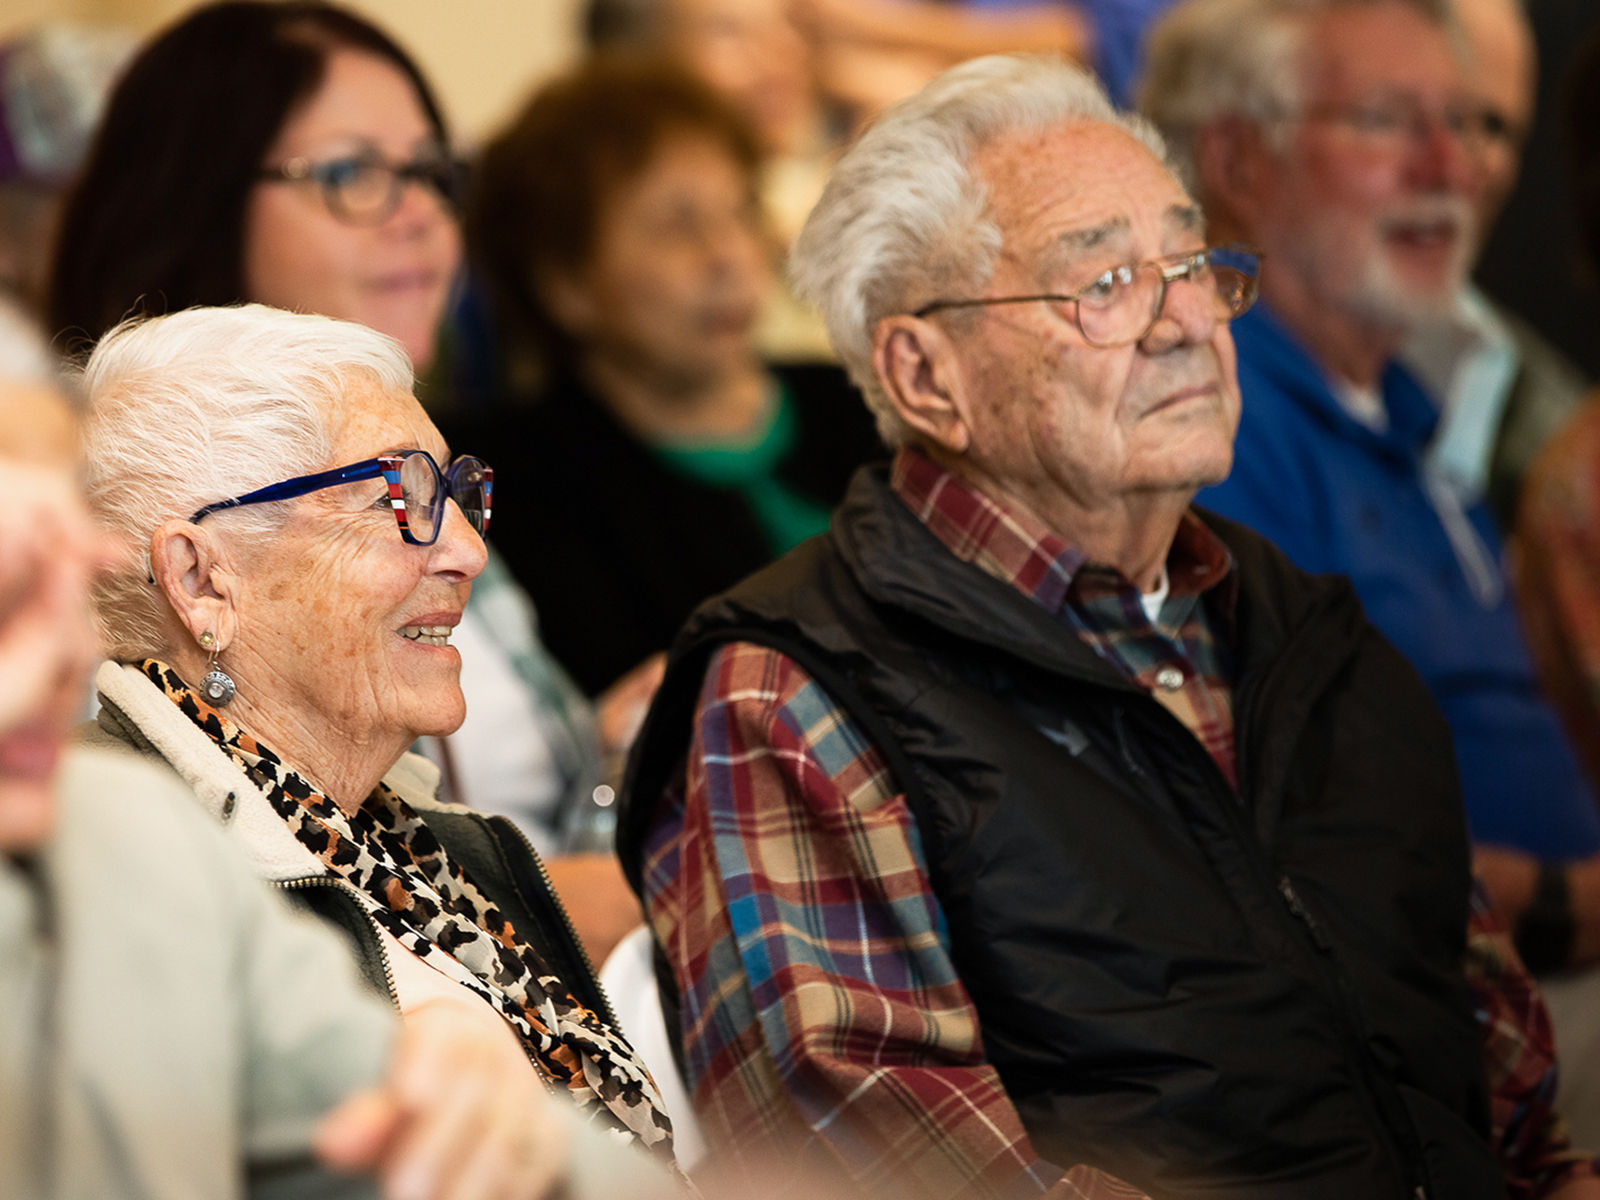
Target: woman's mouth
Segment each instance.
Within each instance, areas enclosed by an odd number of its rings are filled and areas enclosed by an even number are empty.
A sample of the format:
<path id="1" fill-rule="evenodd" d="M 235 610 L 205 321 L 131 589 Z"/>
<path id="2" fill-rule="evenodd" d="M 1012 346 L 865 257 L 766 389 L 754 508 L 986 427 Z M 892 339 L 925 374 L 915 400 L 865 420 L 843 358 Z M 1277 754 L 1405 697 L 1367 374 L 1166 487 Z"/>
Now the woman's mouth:
<path id="1" fill-rule="evenodd" d="M 449 646 L 452 627 L 447 625 L 411 625 L 400 628 L 400 635 L 410 640 L 437 646 Z"/>

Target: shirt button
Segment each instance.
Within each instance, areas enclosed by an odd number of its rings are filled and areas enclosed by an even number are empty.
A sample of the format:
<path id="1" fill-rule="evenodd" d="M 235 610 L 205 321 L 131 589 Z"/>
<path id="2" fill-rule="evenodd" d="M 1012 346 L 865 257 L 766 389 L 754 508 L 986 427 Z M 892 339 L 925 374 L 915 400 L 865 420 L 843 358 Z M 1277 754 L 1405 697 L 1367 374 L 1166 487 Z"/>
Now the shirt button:
<path id="1" fill-rule="evenodd" d="M 231 819 L 236 807 L 236 794 L 232 792 L 227 794 L 222 806 L 222 817 L 225 821 Z"/>
<path id="2" fill-rule="evenodd" d="M 1174 691 L 1182 687 L 1185 681 L 1184 673 L 1180 668 L 1168 665 L 1159 669 L 1155 677 L 1156 685 L 1163 690 Z"/>

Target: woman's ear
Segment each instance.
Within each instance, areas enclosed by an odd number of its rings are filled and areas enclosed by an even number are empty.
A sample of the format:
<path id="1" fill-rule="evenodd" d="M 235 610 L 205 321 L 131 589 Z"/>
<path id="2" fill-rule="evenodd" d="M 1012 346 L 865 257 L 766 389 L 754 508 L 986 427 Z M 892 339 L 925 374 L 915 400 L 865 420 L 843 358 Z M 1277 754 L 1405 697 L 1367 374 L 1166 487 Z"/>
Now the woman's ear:
<path id="1" fill-rule="evenodd" d="M 202 632 L 213 632 L 218 652 L 225 650 L 235 635 L 237 627 L 235 607 L 237 578 L 220 557 L 218 544 L 205 527 L 174 518 L 161 526 L 151 535 L 150 550 L 151 573 L 177 617 L 196 642 Z"/>
<path id="2" fill-rule="evenodd" d="M 956 454 L 963 454 L 970 444 L 971 430 L 965 409 L 965 395 L 956 351 L 942 330 L 926 319 L 900 314 L 881 319 L 874 331 L 872 348 L 874 373 L 902 420 L 930 444 Z"/>

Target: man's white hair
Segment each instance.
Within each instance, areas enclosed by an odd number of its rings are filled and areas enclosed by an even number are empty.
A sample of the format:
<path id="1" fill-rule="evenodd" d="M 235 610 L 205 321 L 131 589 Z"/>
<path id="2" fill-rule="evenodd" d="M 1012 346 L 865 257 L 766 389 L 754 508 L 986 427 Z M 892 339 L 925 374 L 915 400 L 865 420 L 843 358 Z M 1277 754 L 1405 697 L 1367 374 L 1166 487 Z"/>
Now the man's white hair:
<path id="1" fill-rule="evenodd" d="M 986 285 L 1001 247 L 1002 235 L 989 210 L 987 187 L 971 168 L 975 153 L 1002 135 L 1039 131 L 1074 122 L 1102 122 L 1123 129 L 1165 160 L 1163 140 L 1144 119 L 1116 111 L 1092 75 L 1059 59 L 1038 56 L 991 56 L 968 61 L 940 75 L 915 96 L 888 110 L 841 158 L 790 254 L 790 272 L 799 294 L 819 307 L 833 346 L 874 413 L 881 436 L 893 448 L 912 436 L 876 379 L 872 362 L 872 336 L 878 321 L 932 300 L 942 291 Z"/>
<path id="2" fill-rule="evenodd" d="M 1267 124 L 1298 115 L 1304 102 L 1305 54 L 1313 19 L 1340 9 L 1397 6 L 1410 9 L 1444 28 L 1460 48 L 1466 45 L 1451 0 L 1183 0 L 1159 20 L 1148 34 L 1138 107 L 1163 133 L 1179 173 L 1193 187 L 1195 140 L 1202 128 L 1225 117 L 1242 117 Z"/>
<path id="3" fill-rule="evenodd" d="M 255 305 L 194 309 L 162 317 L 124 322 L 103 336 L 84 366 L 82 382 L 88 405 L 85 435 L 86 482 L 90 507 L 100 521 L 136 551 L 125 567 L 95 584 L 94 602 L 107 654 L 125 662 L 162 653 L 166 600 L 148 577 L 148 550 L 153 532 L 168 520 L 186 517 L 206 505 L 289 478 L 331 468 L 332 423 L 342 397 L 354 385 L 408 392 L 414 383 L 410 360 L 396 340 L 354 323 Z M 241 538 L 271 536 L 287 516 L 282 504 L 267 504 L 217 514 Z"/>

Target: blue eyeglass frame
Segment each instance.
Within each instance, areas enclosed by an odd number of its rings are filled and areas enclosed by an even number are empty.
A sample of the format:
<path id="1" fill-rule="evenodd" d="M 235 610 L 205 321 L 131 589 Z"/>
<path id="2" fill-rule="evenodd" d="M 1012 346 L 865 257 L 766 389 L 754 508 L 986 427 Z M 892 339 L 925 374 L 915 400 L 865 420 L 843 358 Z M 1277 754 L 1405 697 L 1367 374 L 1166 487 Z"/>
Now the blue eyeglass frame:
<path id="1" fill-rule="evenodd" d="M 459 455 L 443 471 L 427 450 L 415 449 L 377 456 L 371 459 L 326 471 L 288 479 L 241 495 L 204 506 L 188 519 L 194 524 L 213 512 L 256 504 L 287 500 L 347 483 L 383 477 L 387 482 L 391 504 L 403 541 L 410 545 L 431 546 L 436 542 L 444 522 L 440 519 L 427 539 L 420 538 L 412 530 L 401 480 L 402 467 L 407 458 L 420 455 L 431 467 L 446 501 L 456 498 L 457 476 L 464 469 L 475 469 L 480 472 L 477 482 L 482 486 L 484 500 L 481 523 L 468 519 L 480 536 L 486 534 L 492 514 L 493 469 L 476 456 Z"/>

